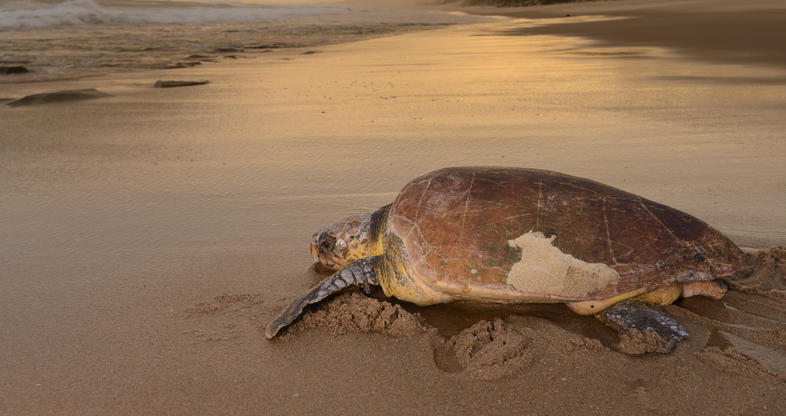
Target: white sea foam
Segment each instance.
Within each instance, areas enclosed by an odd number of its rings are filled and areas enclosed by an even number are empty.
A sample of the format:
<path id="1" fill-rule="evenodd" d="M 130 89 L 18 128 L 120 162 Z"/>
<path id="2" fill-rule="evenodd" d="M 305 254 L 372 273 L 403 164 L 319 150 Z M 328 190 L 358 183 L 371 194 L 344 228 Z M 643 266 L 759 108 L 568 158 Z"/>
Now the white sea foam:
<path id="1" fill-rule="evenodd" d="M 138 7 L 134 8 L 104 7 L 91 0 L 71 0 L 56 4 L 45 4 L 28 2 L 5 4 L 0 9 L 0 28 L 42 27 L 60 25 L 75 25 L 94 24 L 197 23 L 235 21 L 268 21 L 286 16 L 299 15 L 339 14 L 348 12 L 348 9 L 331 7 L 308 7 L 292 8 L 270 7 L 255 7 L 243 5 L 221 4 L 207 4 L 197 7 L 192 6 L 172 8 L 166 7 Z"/>

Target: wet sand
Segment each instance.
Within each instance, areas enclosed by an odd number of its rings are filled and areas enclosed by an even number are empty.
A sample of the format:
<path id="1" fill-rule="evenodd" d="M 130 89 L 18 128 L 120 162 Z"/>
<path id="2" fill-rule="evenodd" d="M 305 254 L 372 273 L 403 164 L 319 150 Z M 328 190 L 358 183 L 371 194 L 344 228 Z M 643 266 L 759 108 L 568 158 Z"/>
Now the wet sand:
<path id="1" fill-rule="evenodd" d="M 647 46 L 654 45 L 669 47 L 693 57 L 718 62 L 785 66 L 786 62 L 783 46 L 786 42 L 786 33 L 783 29 L 784 4 L 768 0 L 757 0 L 745 2 L 744 6 L 733 0 L 721 0 L 710 3 L 702 1 L 667 0 L 655 2 L 643 0 L 627 0 L 604 2 L 565 3 L 542 7 L 506 8 L 479 7 L 473 11 L 478 14 L 502 15 L 522 18 L 543 19 L 550 24 L 514 30 L 510 33 L 568 35 L 588 37 L 606 45 Z M 610 17 L 614 20 L 593 21 L 587 17 Z"/>
<path id="2" fill-rule="evenodd" d="M 615 351 L 616 334 L 592 317 L 578 317 L 562 305 L 525 305 L 505 308 L 467 303 L 418 308 L 347 296 L 311 315 L 279 341 L 265 341 L 262 328 L 274 315 L 323 276 L 312 268 L 308 245 L 313 232 L 332 220 L 387 204 L 407 181 L 427 171 L 450 165 L 506 165 L 550 169 L 595 179 L 686 211 L 709 222 L 742 246 L 760 250 L 786 244 L 786 140 L 786 69 L 774 60 L 771 65 L 703 60 L 658 44 L 597 43 L 582 38 L 550 35 L 514 36 L 535 23 L 523 20 L 454 27 L 318 48 L 319 54 L 296 48 L 261 57 L 173 70 L 124 73 L 66 81 L 5 84 L 2 97 L 16 99 L 41 92 L 95 88 L 112 96 L 84 101 L 0 109 L 0 367 L 0 414 L 345 414 L 349 413 L 416 414 L 776 414 L 786 407 L 783 359 L 786 352 L 783 250 L 748 259 L 752 268 L 732 282 L 733 289 L 721 303 L 692 297 L 667 308 L 692 334 L 672 354 L 632 357 Z M 162 89 L 152 87 L 157 79 L 209 79 L 207 86 Z M 388 323 L 401 320 L 406 332 L 390 332 Z M 492 341 L 501 338 L 520 348 L 508 351 Z M 357 310 L 373 311 L 374 320 L 362 321 Z"/>
<path id="3" fill-rule="evenodd" d="M 247 22 L 183 24 L 94 24 L 7 29 L 0 27 L 0 68 L 24 68 L 27 72 L 0 77 L 0 84 L 73 79 L 115 72 L 125 72 L 149 69 L 172 69 L 185 68 L 222 61 L 253 58 L 285 48 L 298 47 L 318 47 L 323 45 L 350 42 L 408 32 L 443 27 L 450 24 L 474 22 L 490 18 L 477 15 L 456 15 L 434 12 L 421 16 L 416 12 L 370 12 L 344 16 L 328 15 L 282 18 L 268 22 Z"/>

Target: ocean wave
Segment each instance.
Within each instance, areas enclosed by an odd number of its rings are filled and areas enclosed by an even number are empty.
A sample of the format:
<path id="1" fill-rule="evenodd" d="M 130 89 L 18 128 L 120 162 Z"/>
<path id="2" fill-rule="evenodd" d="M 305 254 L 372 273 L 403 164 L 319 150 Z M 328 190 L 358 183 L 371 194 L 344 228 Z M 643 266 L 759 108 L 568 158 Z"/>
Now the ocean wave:
<path id="1" fill-rule="evenodd" d="M 146 24 L 199 23 L 233 21 L 265 21 L 293 15 L 313 15 L 342 13 L 346 9 L 326 7 L 281 8 L 271 7 L 254 7 L 225 4 L 213 4 L 196 7 L 162 8 L 158 7 L 126 8 L 104 7 L 91 0 L 70 0 L 56 4 L 18 3 L 11 7 L 0 8 L 0 29 L 65 25 L 108 24 Z"/>

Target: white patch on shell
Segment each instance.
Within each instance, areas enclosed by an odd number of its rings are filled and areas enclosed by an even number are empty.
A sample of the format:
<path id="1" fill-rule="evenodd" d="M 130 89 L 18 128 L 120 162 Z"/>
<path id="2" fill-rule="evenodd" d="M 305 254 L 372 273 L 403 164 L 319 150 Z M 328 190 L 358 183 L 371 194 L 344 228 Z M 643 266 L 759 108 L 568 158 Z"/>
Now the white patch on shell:
<path id="1" fill-rule="evenodd" d="M 587 263 L 561 251 L 552 244 L 556 236 L 546 237 L 542 233 L 531 231 L 507 242 L 512 247 L 522 249 L 522 259 L 513 265 L 507 276 L 507 283 L 519 291 L 544 296 L 585 297 L 619 281 L 619 273 L 604 263 Z"/>

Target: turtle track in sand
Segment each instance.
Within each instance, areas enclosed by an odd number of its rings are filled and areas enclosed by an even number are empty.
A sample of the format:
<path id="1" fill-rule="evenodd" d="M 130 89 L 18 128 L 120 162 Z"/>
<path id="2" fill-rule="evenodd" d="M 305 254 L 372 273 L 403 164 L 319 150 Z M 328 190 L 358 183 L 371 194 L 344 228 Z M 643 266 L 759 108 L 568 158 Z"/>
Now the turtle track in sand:
<path id="1" fill-rule="evenodd" d="M 397 304 L 369 297 L 357 292 L 348 292 L 335 297 L 315 307 L 310 307 L 300 319 L 284 332 L 282 339 L 290 339 L 301 331 L 312 328 L 322 328 L 333 336 L 356 332 L 374 332 L 394 337 L 425 336 L 433 337 L 433 357 L 436 366 L 448 374 L 492 381 L 515 377 L 531 371 L 542 371 L 543 363 L 567 362 L 620 361 L 619 353 L 625 351 L 617 343 L 612 350 L 592 336 L 586 337 L 561 327 L 550 320 L 535 316 L 514 314 L 503 318 L 484 318 L 465 328 L 450 335 L 442 335 L 418 313 L 410 312 Z M 685 344 L 680 354 L 689 353 L 706 365 L 726 373 L 761 376 L 767 373 L 782 378 L 779 362 L 757 359 L 756 353 L 760 345 L 780 357 L 779 351 L 786 347 L 781 338 L 771 336 L 773 322 L 783 322 L 786 312 L 784 302 L 786 247 L 775 248 L 746 254 L 746 268 L 728 280 L 733 289 L 722 303 L 700 298 L 689 298 L 679 306 L 669 307 L 669 311 L 681 320 L 705 327 L 705 331 L 713 334 L 709 340 L 699 341 L 701 335 L 697 332 L 692 335 L 697 343 L 693 345 Z M 755 324 L 755 328 L 740 327 L 737 320 Z M 577 368 L 568 377 L 575 376 L 585 370 Z"/>
<path id="2" fill-rule="evenodd" d="M 524 374 L 531 368 L 550 361 L 563 359 L 569 356 L 577 356 L 608 353 L 613 352 L 597 340 L 584 337 L 564 329 L 546 319 L 533 316 L 519 316 L 513 315 L 504 319 L 482 320 L 457 334 L 437 344 L 434 353 L 435 364 L 442 370 L 488 381 L 499 380 Z"/>
<path id="3" fill-rule="evenodd" d="M 510 316 L 504 319 L 481 320 L 451 337 L 439 336 L 436 328 L 428 324 L 420 314 L 407 311 L 399 305 L 365 296 L 358 292 L 348 292 L 340 295 L 307 310 L 299 320 L 285 330 L 279 339 L 288 340 L 307 329 L 320 328 L 335 336 L 356 332 L 373 332 L 396 337 L 410 337 L 424 334 L 432 338 L 434 360 L 437 367 L 446 372 L 491 381 L 515 376 L 522 373 L 547 351 L 551 354 L 565 354 L 581 350 L 610 351 L 597 340 L 586 338 L 563 329 L 543 318 Z"/>
<path id="4" fill-rule="evenodd" d="M 430 329 L 419 315 L 408 312 L 398 305 L 387 302 L 382 302 L 357 292 L 351 292 L 340 295 L 320 304 L 303 315 L 299 320 L 286 330 L 286 334 L 290 335 L 308 328 L 324 328 L 332 335 L 341 335 L 351 332 L 377 332 L 386 335 L 400 337 L 418 335 Z"/>
<path id="5" fill-rule="evenodd" d="M 760 250 L 753 252 L 746 252 L 744 256 L 744 268 L 727 280 L 732 289 L 742 292 L 786 299 L 786 246 L 780 246 L 765 250 Z"/>
<path id="6" fill-rule="evenodd" d="M 486 380 L 494 380 L 514 375 L 522 371 L 533 362 L 533 352 L 528 348 L 532 339 L 498 318 L 492 321 L 483 320 L 464 330 L 460 333 L 447 339 L 444 343 L 435 347 L 434 359 L 439 368 L 448 372 L 465 372 L 471 376 Z"/>

